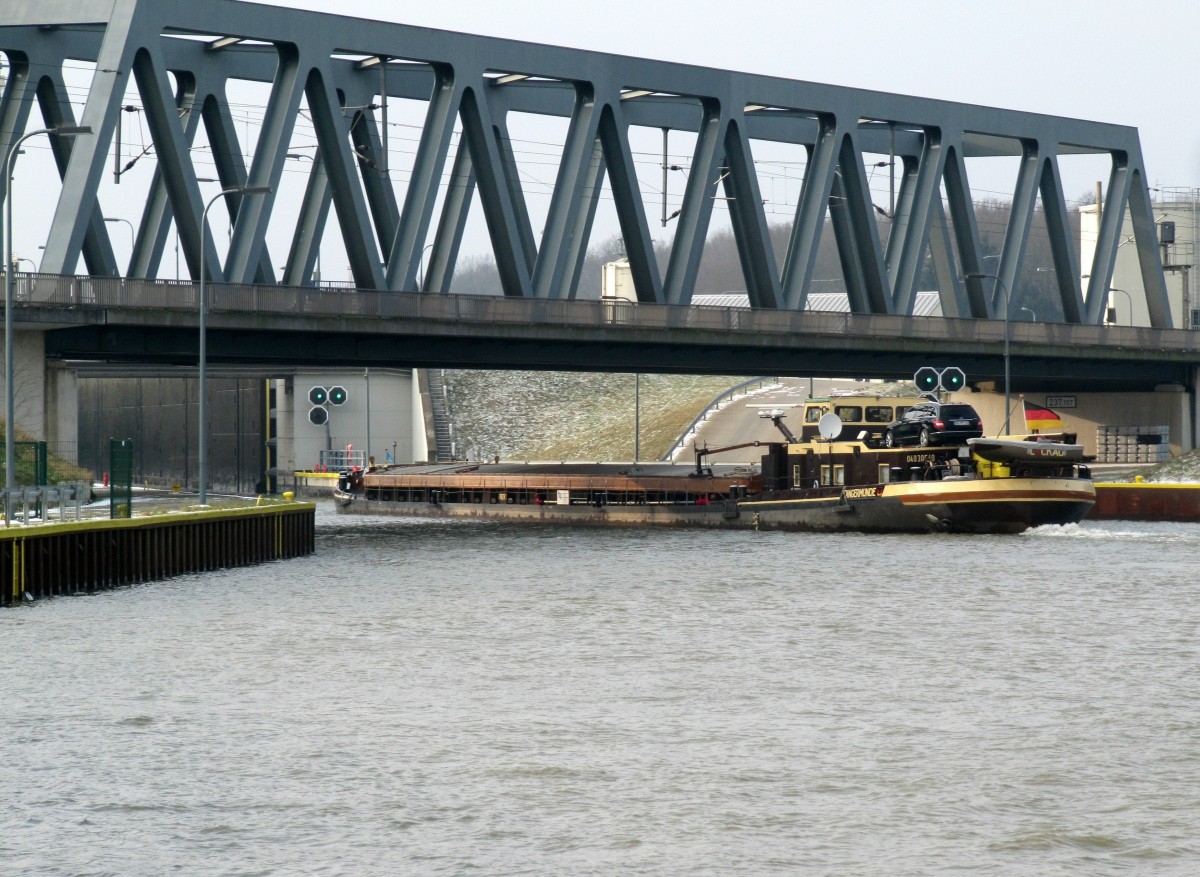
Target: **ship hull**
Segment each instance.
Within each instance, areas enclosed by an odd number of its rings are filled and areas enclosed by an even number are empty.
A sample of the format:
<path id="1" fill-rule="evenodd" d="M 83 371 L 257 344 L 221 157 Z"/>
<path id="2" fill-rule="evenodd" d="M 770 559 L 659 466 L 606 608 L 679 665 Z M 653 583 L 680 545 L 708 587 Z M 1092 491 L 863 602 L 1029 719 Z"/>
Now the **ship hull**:
<path id="1" fill-rule="evenodd" d="M 891 484 L 847 490 L 836 499 L 770 498 L 741 503 L 741 513 L 751 515 L 751 525 L 759 529 L 802 530 L 835 530 L 873 532 L 920 532 L 1015 533 L 1040 525 L 1077 523 L 1085 517 L 1096 499 L 1091 483 L 1083 479 L 1010 478 L 993 480 L 979 479 Z"/>
<path id="2" fill-rule="evenodd" d="M 1089 512 L 1096 498 L 1091 482 L 1084 479 L 1011 478 L 899 483 L 852 488 L 781 492 L 705 505 L 659 504 L 523 504 L 374 500 L 348 493 L 338 494 L 345 512 L 431 518 L 455 518 L 585 526 L 645 526 L 802 531 L 1013 533 L 1040 525 L 1077 523 Z"/>

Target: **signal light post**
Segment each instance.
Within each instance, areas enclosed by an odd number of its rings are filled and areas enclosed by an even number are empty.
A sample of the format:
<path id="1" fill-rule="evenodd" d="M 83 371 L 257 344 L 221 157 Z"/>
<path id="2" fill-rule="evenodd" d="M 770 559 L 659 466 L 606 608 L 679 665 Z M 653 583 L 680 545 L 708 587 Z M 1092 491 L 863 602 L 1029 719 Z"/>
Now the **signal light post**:
<path id="1" fill-rule="evenodd" d="M 316 426 L 324 426 L 326 433 L 326 451 L 332 451 L 332 439 L 330 433 L 330 422 L 331 414 L 328 406 L 340 406 L 345 404 L 349 397 L 348 391 L 342 385 L 335 385 L 330 387 L 318 386 L 311 387 L 308 393 L 308 400 L 312 406 L 308 414 L 309 422 Z"/>
<path id="2" fill-rule="evenodd" d="M 963 276 L 968 279 L 978 279 L 989 278 L 999 285 L 1004 294 L 1004 344 L 1003 351 L 1005 395 L 1005 409 L 1004 434 L 1009 435 L 1010 399 L 1010 336 L 1009 323 L 1010 293 L 1007 285 L 998 275 L 984 272 L 971 272 Z"/>

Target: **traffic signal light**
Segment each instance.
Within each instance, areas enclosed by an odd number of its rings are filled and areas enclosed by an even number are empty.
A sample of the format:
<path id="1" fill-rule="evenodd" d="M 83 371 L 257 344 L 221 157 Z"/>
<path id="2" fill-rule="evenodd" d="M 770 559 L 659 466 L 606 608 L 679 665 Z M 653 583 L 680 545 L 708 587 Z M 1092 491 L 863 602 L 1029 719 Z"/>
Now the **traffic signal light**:
<path id="1" fill-rule="evenodd" d="M 953 392 L 964 389 L 966 384 L 964 371 L 956 367 L 949 367 L 939 370 L 932 367 L 920 367 L 914 375 L 913 381 L 919 391 L 923 393 L 942 391 Z"/>
<path id="2" fill-rule="evenodd" d="M 308 417 L 309 421 L 314 425 L 320 426 L 326 424 L 329 419 L 329 414 L 328 409 L 321 405 L 316 405 L 309 410 Z"/>
<path id="3" fill-rule="evenodd" d="M 962 390 L 965 386 L 965 375 L 962 370 L 956 367 L 950 367 L 943 370 L 940 376 L 941 385 L 944 390 L 951 392 Z"/>
<path id="4" fill-rule="evenodd" d="M 328 395 L 327 391 L 324 387 L 314 386 L 309 390 L 308 397 L 311 404 L 317 406 L 324 405 L 328 400 Z"/>
<path id="5" fill-rule="evenodd" d="M 342 405 L 348 400 L 348 394 L 345 388 L 341 386 L 334 386 L 329 389 L 328 394 L 328 400 L 331 405 Z"/>
<path id="6" fill-rule="evenodd" d="M 935 369 L 931 367 L 920 367 L 914 375 L 913 381 L 919 391 L 924 392 L 934 392 L 941 388 L 940 373 Z"/>

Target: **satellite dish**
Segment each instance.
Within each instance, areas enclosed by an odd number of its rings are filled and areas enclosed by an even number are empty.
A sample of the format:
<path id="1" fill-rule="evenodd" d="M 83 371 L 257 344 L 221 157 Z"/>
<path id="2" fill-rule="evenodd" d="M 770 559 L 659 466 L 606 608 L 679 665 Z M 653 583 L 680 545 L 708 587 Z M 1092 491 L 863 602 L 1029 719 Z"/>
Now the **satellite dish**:
<path id="1" fill-rule="evenodd" d="M 818 424 L 818 430 L 821 436 L 827 440 L 831 440 L 839 435 L 842 429 L 842 420 L 836 413 L 828 413 L 822 416 Z"/>

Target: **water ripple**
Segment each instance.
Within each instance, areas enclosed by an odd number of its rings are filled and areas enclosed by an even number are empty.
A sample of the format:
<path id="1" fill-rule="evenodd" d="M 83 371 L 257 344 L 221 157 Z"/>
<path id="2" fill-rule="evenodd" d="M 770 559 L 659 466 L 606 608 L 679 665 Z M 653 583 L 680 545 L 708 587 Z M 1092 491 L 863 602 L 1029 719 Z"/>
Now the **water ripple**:
<path id="1" fill-rule="evenodd" d="M 0 763 L 0 856 L 9 872 L 34 875 L 199 873 L 248 874 L 760 875 L 765 874 L 911 875 L 1192 874 L 1200 856 L 1193 834 L 1200 797 L 1198 626 L 1188 609 L 1200 596 L 1193 570 L 1198 526 L 1106 522 L 1035 530 L 1021 537 L 925 537 L 571 530 L 476 522 L 341 518 L 322 508 L 315 558 L 151 584 L 81 599 L 50 600 L 0 613 L 0 658 L 7 669 L 0 720 L 7 755 Z"/>

